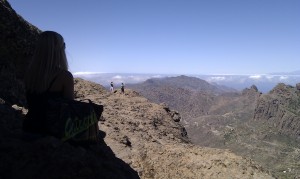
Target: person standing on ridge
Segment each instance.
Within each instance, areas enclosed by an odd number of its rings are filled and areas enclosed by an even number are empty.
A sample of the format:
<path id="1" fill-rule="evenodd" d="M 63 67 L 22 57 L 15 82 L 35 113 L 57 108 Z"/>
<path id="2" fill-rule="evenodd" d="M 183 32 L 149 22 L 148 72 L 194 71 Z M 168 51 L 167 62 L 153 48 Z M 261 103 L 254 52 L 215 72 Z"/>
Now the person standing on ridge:
<path id="1" fill-rule="evenodd" d="M 110 84 L 110 91 L 113 92 L 114 90 L 114 85 L 112 81 Z"/>
<path id="2" fill-rule="evenodd" d="M 121 93 L 124 94 L 124 89 L 125 87 L 123 82 L 121 85 Z"/>

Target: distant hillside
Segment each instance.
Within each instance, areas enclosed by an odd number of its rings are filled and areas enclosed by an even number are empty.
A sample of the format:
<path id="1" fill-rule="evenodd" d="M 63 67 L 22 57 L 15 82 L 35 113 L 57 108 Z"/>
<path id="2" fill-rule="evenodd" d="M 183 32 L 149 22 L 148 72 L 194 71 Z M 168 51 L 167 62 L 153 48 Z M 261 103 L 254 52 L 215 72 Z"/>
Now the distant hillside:
<path id="1" fill-rule="evenodd" d="M 210 92 L 216 94 L 224 93 L 225 92 L 230 91 L 234 91 L 234 89 L 227 88 L 223 86 L 213 85 L 201 79 L 194 77 L 190 77 L 182 75 L 181 76 L 175 77 L 164 78 L 157 80 L 156 79 L 156 83 L 165 84 L 163 85 L 170 86 L 174 86 L 174 87 L 186 89 L 194 91 Z M 144 82 L 147 83 L 147 82 L 148 81 Z"/>
<path id="2" fill-rule="evenodd" d="M 174 77 L 158 78 L 149 79 L 142 83 L 127 85 L 127 88 L 133 89 L 137 91 L 150 100 L 157 103 L 165 103 L 172 108 L 177 110 L 181 112 L 183 116 L 193 116 L 193 117 L 201 115 L 206 114 L 209 108 L 213 101 L 214 97 L 220 94 L 228 92 L 235 92 L 236 90 L 223 86 L 213 85 L 205 81 L 195 77 L 190 77 L 181 75 L 183 76 Z"/>
<path id="3" fill-rule="evenodd" d="M 215 85 L 213 85 L 201 79 L 195 77 L 191 77 L 183 75 L 175 77 L 155 78 L 149 79 L 142 83 L 141 83 L 134 85 L 129 85 L 130 88 L 139 88 L 142 90 L 153 87 L 169 86 L 175 88 L 180 88 L 189 90 L 194 91 L 199 91 L 208 93 L 219 94 L 226 92 L 229 92 L 236 91 L 235 89 L 223 86 Z"/>

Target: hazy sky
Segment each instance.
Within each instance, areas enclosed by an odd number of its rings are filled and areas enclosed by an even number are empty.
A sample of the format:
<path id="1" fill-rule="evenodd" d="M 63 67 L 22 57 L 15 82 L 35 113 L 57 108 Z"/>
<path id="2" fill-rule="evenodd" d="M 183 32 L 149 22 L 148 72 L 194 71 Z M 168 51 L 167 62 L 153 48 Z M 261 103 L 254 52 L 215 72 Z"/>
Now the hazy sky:
<path id="1" fill-rule="evenodd" d="M 279 72 L 288 72 L 300 70 L 300 0 L 85 0 L 8 0 L 13 8 L 25 19 L 42 30 L 55 30 L 64 36 L 66 42 L 68 59 L 71 72 L 86 72 L 153 73 L 200 74 L 239 74 Z"/>

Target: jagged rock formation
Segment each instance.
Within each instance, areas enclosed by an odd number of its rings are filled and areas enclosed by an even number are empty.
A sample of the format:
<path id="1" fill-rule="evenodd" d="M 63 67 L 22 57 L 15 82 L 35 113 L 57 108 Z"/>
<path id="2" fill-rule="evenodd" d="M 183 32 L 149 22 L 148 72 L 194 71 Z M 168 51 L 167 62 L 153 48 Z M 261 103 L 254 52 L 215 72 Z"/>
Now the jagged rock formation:
<path id="1" fill-rule="evenodd" d="M 197 147 L 189 143 L 185 130 L 180 123 L 180 114 L 163 105 L 152 103 L 134 91 L 126 91 L 126 96 L 118 93 L 109 93 L 102 86 L 79 79 L 75 80 L 76 99 L 88 98 L 97 103 L 103 104 L 105 108 L 100 124 L 104 140 L 98 145 L 92 145 L 87 147 L 77 146 L 62 142 L 54 137 L 49 136 L 34 139 L 23 134 L 21 129 L 22 121 L 26 112 L 26 102 L 24 98 L 24 90 L 21 77 L 28 64 L 31 51 L 31 45 L 34 41 L 39 30 L 28 24 L 14 12 L 6 0 L 0 0 L 1 26 L 1 40 L 0 63 L 5 65 L 1 67 L 1 78 L 4 82 L 0 85 L 0 161 L 0 178 L 128 178 L 132 179 L 137 178 L 246 178 L 272 178 L 269 173 L 252 161 L 235 155 L 228 151 L 222 150 Z"/>
<path id="2" fill-rule="evenodd" d="M 297 83 L 296 86 L 297 90 L 300 90 L 300 83 Z"/>
<path id="3" fill-rule="evenodd" d="M 263 95 L 258 101 L 255 111 L 254 119 L 259 120 L 268 121 L 269 125 L 274 127 L 278 129 L 282 134 L 292 135 L 300 138 L 300 91 L 295 87 L 287 85 L 282 83 L 277 85 L 274 89 L 270 91 L 270 93 Z"/>

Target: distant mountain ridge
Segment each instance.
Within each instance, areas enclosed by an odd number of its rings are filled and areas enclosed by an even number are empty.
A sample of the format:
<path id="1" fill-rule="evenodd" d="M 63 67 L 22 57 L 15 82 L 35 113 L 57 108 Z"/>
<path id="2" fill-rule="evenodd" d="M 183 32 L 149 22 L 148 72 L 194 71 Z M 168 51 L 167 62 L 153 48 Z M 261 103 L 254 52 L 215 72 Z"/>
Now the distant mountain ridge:
<path id="1" fill-rule="evenodd" d="M 144 82 L 143 85 L 153 85 L 157 86 L 162 85 L 169 86 L 173 86 L 177 88 L 181 88 L 190 90 L 195 91 L 210 92 L 218 94 L 230 91 L 230 92 L 235 91 L 234 89 L 227 87 L 211 84 L 206 81 L 199 78 L 194 77 L 190 77 L 183 75 L 179 75 L 181 76 L 173 77 L 169 77 L 153 79 L 149 79 Z"/>
<path id="2" fill-rule="evenodd" d="M 295 70 L 297 71 L 287 72 L 279 72 L 269 73 L 272 75 L 299 75 L 300 77 L 300 70 Z"/>
<path id="3" fill-rule="evenodd" d="M 290 85 L 294 85 L 299 82 L 300 77 L 297 72 L 293 73 L 281 73 L 259 74 L 249 74 L 245 75 L 233 74 L 218 74 L 196 75 L 198 74 L 192 75 L 184 75 L 190 77 L 195 77 L 206 81 L 214 85 L 223 86 L 236 89 L 240 91 L 252 85 L 256 85 L 260 92 L 266 93 L 273 89 L 278 83 L 284 83 Z M 183 74 L 147 74 L 125 73 L 74 73 L 74 76 L 98 83 L 106 87 L 108 87 L 111 81 L 115 82 L 116 86 L 120 86 L 123 81 L 126 85 L 130 84 L 134 84 L 144 82 L 148 79 L 156 78 L 175 77 L 182 75 Z"/>
<path id="4" fill-rule="evenodd" d="M 137 91 L 152 101 L 158 103 L 167 103 L 170 107 L 179 111 L 185 116 L 190 115 L 194 116 L 206 114 L 205 113 L 212 102 L 213 96 L 228 92 L 236 92 L 236 90 L 226 87 L 211 84 L 205 81 L 195 77 L 189 77 L 181 75 L 182 76 L 175 77 L 157 78 L 149 79 L 142 83 L 134 84 L 127 85 L 127 89 L 128 87 Z"/>

